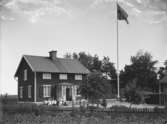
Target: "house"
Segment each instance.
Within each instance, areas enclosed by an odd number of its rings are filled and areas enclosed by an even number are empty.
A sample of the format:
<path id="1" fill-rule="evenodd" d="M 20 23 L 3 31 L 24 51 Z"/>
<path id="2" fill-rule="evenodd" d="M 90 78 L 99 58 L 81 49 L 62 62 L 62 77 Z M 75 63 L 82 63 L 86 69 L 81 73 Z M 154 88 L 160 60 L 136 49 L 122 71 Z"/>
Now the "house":
<path id="1" fill-rule="evenodd" d="M 57 51 L 50 51 L 48 57 L 39 56 L 25 55 L 22 56 L 21 60 L 14 76 L 17 78 L 18 84 L 18 100 L 21 101 L 26 102 L 24 101 L 33 102 L 41 102 L 48 99 L 52 98 L 57 100 L 70 101 L 74 100 L 75 102 L 79 94 L 79 93 L 78 89 L 81 83 L 85 83 L 89 72 L 89 70 L 81 64 L 78 60 L 72 59 L 58 58 L 57 55 Z"/>

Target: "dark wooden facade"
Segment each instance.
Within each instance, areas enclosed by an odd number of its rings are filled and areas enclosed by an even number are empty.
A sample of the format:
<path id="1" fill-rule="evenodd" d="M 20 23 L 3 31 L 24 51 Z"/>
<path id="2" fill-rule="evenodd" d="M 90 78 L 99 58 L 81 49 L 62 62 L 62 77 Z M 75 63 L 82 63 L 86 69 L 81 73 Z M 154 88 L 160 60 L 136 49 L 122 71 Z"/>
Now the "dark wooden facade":
<path id="1" fill-rule="evenodd" d="M 52 80 L 51 78 L 51 80 L 49 79 L 42 79 L 42 76 L 43 72 L 37 72 L 36 76 L 37 78 L 36 77 L 37 81 L 37 101 L 41 101 L 46 100 L 49 98 L 44 98 L 43 96 L 42 85 L 46 84 L 50 84 L 52 85 L 52 92 L 54 92 L 53 90 L 56 90 L 56 86 L 62 83 L 66 83 L 66 82 L 76 85 L 80 85 L 82 83 L 86 82 L 86 75 L 84 74 L 81 76 L 83 77 L 82 81 L 76 80 L 75 79 L 75 74 L 68 74 L 67 72 L 67 80 L 60 80 L 59 78 L 59 74 L 61 73 L 51 73 Z M 54 96 L 55 95 L 51 96 L 54 97 Z"/>
<path id="2" fill-rule="evenodd" d="M 34 89 L 33 91 L 34 87 L 34 73 L 24 58 L 21 60 L 21 61 L 20 65 L 18 69 L 18 75 L 17 73 L 18 81 L 18 95 L 20 91 L 19 92 L 19 87 L 21 87 L 22 85 L 23 89 L 23 98 L 18 97 L 18 100 L 21 101 L 34 101 Z M 32 91 L 31 89 L 32 93 L 31 91 L 32 97 L 30 98 L 28 98 L 28 85 L 31 85 L 32 87 Z M 24 70 L 27 69 L 27 79 L 28 80 L 24 81 Z"/>
<path id="3" fill-rule="evenodd" d="M 32 70 L 31 64 L 29 64 L 27 60 L 26 60 L 23 56 L 16 72 L 15 77 L 19 78 L 18 79 L 18 100 L 24 102 L 40 102 L 50 98 L 43 97 L 43 93 L 42 86 L 45 85 L 50 84 L 52 87 L 52 93 L 56 90 L 56 86 L 59 85 L 63 84 L 61 83 L 66 83 L 74 85 L 78 85 L 78 86 L 82 83 L 86 82 L 87 74 L 73 73 L 68 73 L 44 72 L 34 72 L 34 70 Z M 43 79 L 43 73 L 50 73 L 51 75 L 51 79 Z M 67 80 L 60 80 L 59 78 L 59 74 L 67 74 Z M 82 80 L 75 80 L 75 75 L 77 74 L 82 75 Z M 23 87 L 23 96 L 21 99 L 19 96 L 20 92 L 19 88 L 22 87 Z M 28 86 L 31 85 L 31 98 L 28 97 Z M 24 77 L 24 72 L 25 68 L 27 71 L 27 79 L 25 82 Z M 53 94 L 51 97 L 56 98 Z"/>

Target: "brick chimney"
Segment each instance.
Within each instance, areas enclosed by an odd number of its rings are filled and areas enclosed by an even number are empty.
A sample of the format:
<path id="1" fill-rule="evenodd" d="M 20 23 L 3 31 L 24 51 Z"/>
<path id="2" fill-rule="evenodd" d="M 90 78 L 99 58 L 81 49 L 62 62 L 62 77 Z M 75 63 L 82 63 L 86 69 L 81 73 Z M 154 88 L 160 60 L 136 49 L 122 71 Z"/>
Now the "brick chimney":
<path id="1" fill-rule="evenodd" d="M 49 52 L 49 55 L 50 59 L 54 61 L 55 59 L 56 61 L 57 55 L 57 51 L 55 50 L 53 50 Z"/>

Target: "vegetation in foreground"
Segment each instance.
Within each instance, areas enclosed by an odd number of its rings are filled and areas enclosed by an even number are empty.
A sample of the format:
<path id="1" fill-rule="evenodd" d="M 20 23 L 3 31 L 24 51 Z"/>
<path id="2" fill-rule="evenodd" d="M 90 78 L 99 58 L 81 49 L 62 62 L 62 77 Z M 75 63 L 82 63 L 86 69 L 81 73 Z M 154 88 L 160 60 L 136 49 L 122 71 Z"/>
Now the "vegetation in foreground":
<path id="1" fill-rule="evenodd" d="M 69 111 L 69 109 L 61 109 L 55 106 L 41 105 L 32 104 L 28 103 L 21 104 L 15 103 L 12 104 L 8 102 L 7 103 L 0 107 L 3 112 L 3 115 L 0 123 L 9 124 L 123 124 L 127 123 L 136 124 L 163 124 L 167 119 L 167 113 L 165 109 L 161 109 L 155 108 L 154 112 L 149 112 L 151 113 L 145 112 L 128 112 L 130 109 L 124 106 L 113 106 L 112 108 L 108 109 L 104 109 L 89 107 L 89 109 L 87 109 L 83 107 L 81 107 L 77 109 L 73 109 Z"/>
<path id="2" fill-rule="evenodd" d="M 19 114 L 21 113 L 11 114 L 7 113 L 3 115 L 2 122 L 2 123 L 7 124 L 124 124 L 128 123 L 135 124 L 164 124 L 164 123 L 167 119 L 167 118 L 166 114 L 148 113 L 142 114 L 144 113 L 111 113 L 109 114 L 96 112 L 88 113 L 85 110 L 85 113 L 76 112 L 74 113 L 70 112 L 52 113 L 44 113 L 38 116 L 33 113 L 29 113 Z"/>

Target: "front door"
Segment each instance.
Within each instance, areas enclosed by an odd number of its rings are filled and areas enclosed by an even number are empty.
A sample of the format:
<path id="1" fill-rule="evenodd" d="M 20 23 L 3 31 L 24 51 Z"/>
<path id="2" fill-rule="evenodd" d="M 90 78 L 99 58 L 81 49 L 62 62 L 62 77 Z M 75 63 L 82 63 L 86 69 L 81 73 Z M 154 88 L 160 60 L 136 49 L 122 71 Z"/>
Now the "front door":
<path id="1" fill-rule="evenodd" d="M 68 101 L 72 101 L 72 92 L 71 88 L 66 88 L 66 100 Z"/>

